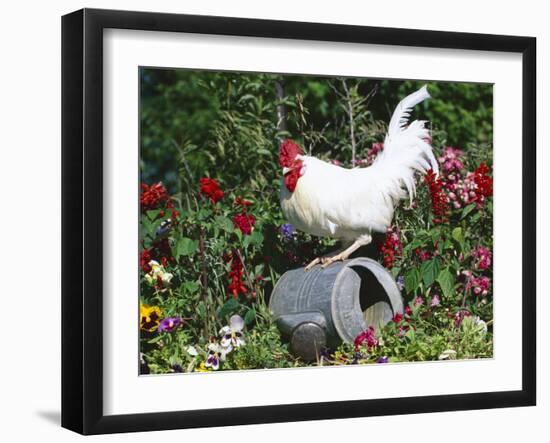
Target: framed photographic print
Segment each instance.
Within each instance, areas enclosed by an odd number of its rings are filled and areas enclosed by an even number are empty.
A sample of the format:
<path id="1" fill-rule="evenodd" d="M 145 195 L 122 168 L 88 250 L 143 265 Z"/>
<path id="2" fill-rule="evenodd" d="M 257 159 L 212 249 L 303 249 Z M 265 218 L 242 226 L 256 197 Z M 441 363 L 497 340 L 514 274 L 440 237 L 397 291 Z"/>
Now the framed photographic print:
<path id="1" fill-rule="evenodd" d="M 91 434 L 535 405 L 536 398 L 535 285 L 536 230 L 535 203 L 535 38 L 216 17 L 84 9 L 62 17 L 63 187 L 62 426 L 84 434 Z"/>

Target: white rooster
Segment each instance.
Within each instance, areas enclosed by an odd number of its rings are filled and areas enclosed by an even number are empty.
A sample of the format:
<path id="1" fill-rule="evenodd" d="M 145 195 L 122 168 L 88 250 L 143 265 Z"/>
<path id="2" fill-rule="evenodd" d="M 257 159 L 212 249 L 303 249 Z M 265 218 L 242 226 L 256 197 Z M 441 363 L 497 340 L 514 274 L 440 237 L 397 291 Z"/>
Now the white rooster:
<path id="1" fill-rule="evenodd" d="M 345 260 L 357 249 L 372 242 L 372 232 L 385 232 L 391 224 L 397 202 L 408 195 L 411 202 L 415 194 L 415 171 L 423 173 L 430 169 L 438 174 L 438 165 L 432 151 L 429 133 L 424 121 L 414 121 L 407 126 L 408 119 L 412 107 L 430 97 L 426 85 L 405 98 L 398 104 L 390 121 L 383 149 L 370 167 L 346 169 L 306 155 L 298 145 L 290 140 L 283 141 L 280 147 L 279 162 L 284 171 L 281 189 L 281 207 L 286 218 L 298 229 L 316 236 L 329 237 L 340 239 L 344 247 L 331 256 L 315 258 L 305 269 L 309 270 L 318 263 L 325 267 L 336 261 Z"/>

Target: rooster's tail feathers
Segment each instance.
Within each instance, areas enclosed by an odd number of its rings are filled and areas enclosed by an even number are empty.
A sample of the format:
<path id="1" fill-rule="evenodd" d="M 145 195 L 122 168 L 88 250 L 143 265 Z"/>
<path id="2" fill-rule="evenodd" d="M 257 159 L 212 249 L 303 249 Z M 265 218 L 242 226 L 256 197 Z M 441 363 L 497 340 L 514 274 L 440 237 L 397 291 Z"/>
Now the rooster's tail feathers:
<path id="1" fill-rule="evenodd" d="M 437 161 L 433 153 L 430 143 L 431 138 L 428 130 L 425 126 L 425 121 L 415 120 L 407 126 L 409 116 L 413 107 L 430 97 L 426 85 L 417 91 L 404 98 L 397 106 L 391 119 L 384 145 L 384 149 L 375 161 L 391 178 L 393 183 L 391 197 L 396 198 L 400 197 L 399 187 L 405 186 L 411 202 L 416 192 L 415 178 L 414 176 L 415 170 L 424 173 L 431 168 L 437 174 L 439 170 Z"/>
<path id="2" fill-rule="evenodd" d="M 388 130 L 388 135 L 391 136 L 401 131 L 407 123 L 412 108 L 423 101 L 431 97 L 427 90 L 427 85 L 424 85 L 422 88 L 404 98 L 397 106 L 391 118 Z"/>

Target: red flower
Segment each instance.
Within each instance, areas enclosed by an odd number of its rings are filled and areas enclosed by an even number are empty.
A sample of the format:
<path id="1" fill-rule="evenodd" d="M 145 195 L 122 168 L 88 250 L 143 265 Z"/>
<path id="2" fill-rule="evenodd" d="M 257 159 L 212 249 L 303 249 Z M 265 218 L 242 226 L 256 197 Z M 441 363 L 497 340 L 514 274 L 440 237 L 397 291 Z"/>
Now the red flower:
<path id="1" fill-rule="evenodd" d="M 238 298 L 239 294 L 243 294 L 243 295 L 247 293 L 247 289 L 243 282 L 244 276 L 244 267 L 240 258 L 237 253 L 232 253 L 229 255 L 228 253 L 227 257 L 231 257 L 231 269 L 228 275 L 230 282 L 227 288 L 229 295 L 233 296 L 235 299 Z"/>
<path id="2" fill-rule="evenodd" d="M 382 252 L 384 265 L 387 269 L 391 269 L 393 267 L 396 256 L 400 256 L 403 249 L 403 245 L 400 239 L 400 233 L 398 227 L 392 227 L 387 230 L 385 239 L 384 243 L 380 247 L 380 251 Z"/>
<path id="3" fill-rule="evenodd" d="M 149 249 L 144 249 L 140 254 L 140 266 L 142 269 L 144 273 L 148 273 L 151 271 L 151 267 L 149 263 L 152 259 L 151 253 Z"/>
<path id="4" fill-rule="evenodd" d="M 233 220 L 235 228 L 239 228 L 242 233 L 246 235 L 250 235 L 256 222 L 255 217 L 250 214 L 243 213 L 233 216 Z"/>
<path id="5" fill-rule="evenodd" d="M 223 198 L 224 192 L 220 188 L 218 182 L 214 179 L 204 177 L 200 179 L 200 193 L 209 198 L 213 204 L 214 204 Z"/>
<path id="6" fill-rule="evenodd" d="M 488 167 L 485 163 L 481 163 L 478 168 L 475 169 L 473 178 L 475 183 L 477 186 L 477 192 L 476 192 L 478 200 L 484 201 L 484 199 L 492 196 L 493 192 L 493 179 L 489 175 L 490 171 Z"/>
<path id="7" fill-rule="evenodd" d="M 448 216 L 448 198 L 443 189 L 443 183 L 441 179 L 437 177 L 435 173 L 430 168 L 424 177 L 427 184 L 428 184 L 431 200 L 432 210 L 435 216 L 433 220 L 434 223 L 443 223 L 448 221 L 447 214 Z"/>
<path id="8" fill-rule="evenodd" d="M 400 323 L 403 319 L 403 314 L 397 313 L 396 313 L 392 319 L 393 322 L 396 323 Z"/>
<path id="9" fill-rule="evenodd" d="M 180 215 L 180 212 L 175 209 L 172 209 L 172 220 L 175 221 L 177 220 Z"/>
<path id="10" fill-rule="evenodd" d="M 429 259 L 430 257 L 430 252 L 421 250 L 418 248 L 417 247 L 414 251 L 418 258 L 423 262 Z"/>
<path id="11" fill-rule="evenodd" d="M 140 266 L 144 273 L 148 273 L 151 271 L 151 267 L 148 263 L 152 260 L 156 260 L 161 262 L 163 266 L 167 266 L 168 260 L 174 262 L 175 260 L 173 256 L 168 238 L 163 238 L 163 239 L 153 242 L 152 247 L 148 249 L 146 248 L 141 251 L 140 256 Z"/>
<path id="12" fill-rule="evenodd" d="M 169 201 L 169 197 L 166 189 L 162 183 L 158 182 L 159 183 L 152 184 L 150 187 L 146 184 L 142 182 L 141 187 L 140 203 L 142 212 L 158 208 L 159 204 L 163 202 Z"/>

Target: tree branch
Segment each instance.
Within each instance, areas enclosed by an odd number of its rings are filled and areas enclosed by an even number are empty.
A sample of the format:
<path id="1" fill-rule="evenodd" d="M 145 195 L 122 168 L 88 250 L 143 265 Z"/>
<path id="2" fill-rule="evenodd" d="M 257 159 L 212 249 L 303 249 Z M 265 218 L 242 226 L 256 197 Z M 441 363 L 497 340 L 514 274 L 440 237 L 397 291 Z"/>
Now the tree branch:
<path id="1" fill-rule="evenodd" d="M 286 109 L 284 103 L 282 103 L 285 95 L 284 90 L 284 85 L 282 80 L 275 80 L 276 97 L 279 103 L 277 105 L 277 131 L 287 131 L 286 118 Z"/>
<path id="2" fill-rule="evenodd" d="M 353 106 L 351 98 L 350 92 L 345 79 L 342 79 L 342 82 L 346 95 L 345 95 L 347 103 L 347 112 L 349 120 L 350 130 L 350 135 L 352 150 L 352 161 L 351 159 L 352 169 L 356 164 L 356 149 L 355 132 L 354 121 Z"/>
<path id="3" fill-rule="evenodd" d="M 210 317 L 208 298 L 208 275 L 206 263 L 205 238 L 204 230 L 201 228 L 199 236 L 199 252 L 201 264 L 201 274 L 202 294 L 204 299 L 205 307 L 205 332 L 208 336 L 209 332 L 209 315 Z"/>

